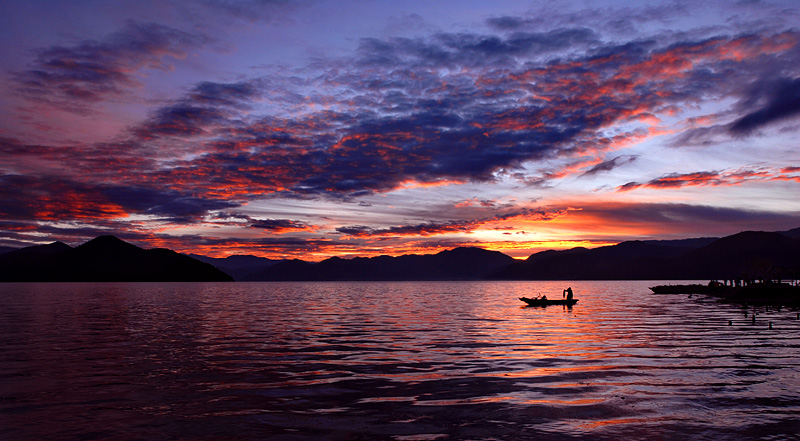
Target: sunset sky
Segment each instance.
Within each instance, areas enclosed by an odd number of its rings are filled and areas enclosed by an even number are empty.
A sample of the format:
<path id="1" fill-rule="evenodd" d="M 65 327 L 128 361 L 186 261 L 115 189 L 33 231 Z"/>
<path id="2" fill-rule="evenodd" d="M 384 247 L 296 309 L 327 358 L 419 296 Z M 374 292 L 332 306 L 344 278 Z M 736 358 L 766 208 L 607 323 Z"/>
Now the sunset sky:
<path id="1" fill-rule="evenodd" d="M 553 1 L 234 0 L 0 1 L 0 246 L 18 247 L 62 241 L 75 246 L 99 235 L 112 234 L 143 247 L 162 247 L 219 257 L 234 254 L 318 260 L 331 256 L 429 253 L 464 245 L 479 246 L 522 258 L 540 250 L 600 246 L 631 239 L 669 239 L 726 235 L 745 230 L 777 231 L 800 227 L 800 4 L 796 0 L 723 2 Z"/>

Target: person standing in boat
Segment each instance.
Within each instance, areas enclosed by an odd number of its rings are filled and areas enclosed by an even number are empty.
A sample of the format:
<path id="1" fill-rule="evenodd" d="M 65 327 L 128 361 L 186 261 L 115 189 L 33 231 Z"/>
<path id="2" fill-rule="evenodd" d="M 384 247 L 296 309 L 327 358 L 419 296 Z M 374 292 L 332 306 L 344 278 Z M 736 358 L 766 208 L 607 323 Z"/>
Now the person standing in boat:
<path id="1" fill-rule="evenodd" d="M 567 301 L 571 301 L 573 298 L 573 292 L 570 286 L 567 289 L 562 292 L 562 299 L 565 295 L 567 300 Z"/>

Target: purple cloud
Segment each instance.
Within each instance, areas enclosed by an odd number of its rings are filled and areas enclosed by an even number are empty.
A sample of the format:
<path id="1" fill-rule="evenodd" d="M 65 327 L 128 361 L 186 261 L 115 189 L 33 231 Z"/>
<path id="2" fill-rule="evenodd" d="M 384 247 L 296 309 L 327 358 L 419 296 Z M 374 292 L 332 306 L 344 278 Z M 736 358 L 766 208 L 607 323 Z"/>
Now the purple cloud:
<path id="1" fill-rule="evenodd" d="M 730 127 L 730 132 L 737 134 L 747 134 L 758 128 L 769 124 L 800 115 L 800 78 L 794 79 L 782 79 L 755 91 L 751 97 L 744 102 L 750 109 L 754 104 L 763 102 L 759 109 L 746 114 L 735 121 Z"/>
<path id="2" fill-rule="evenodd" d="M 576 27 L 545 33 L 503 36 L 471 34 L 438 34 L 426 39 L 365 39 L 352 69 L 329 69 L 314 79 L 299 83 L 275 79 L 289 90 L 316 87 L 312 102 L 335 104 L 332 110 L 306 112 L 290 117 L 250 115 L 258 102 L 271 94 L 275 83 L 269 76 L 235 83 L 204 82 L 196 84 L 182 96 L 152 112 L 149 118 L 133 128 L 134 139 L 127 144 L 159 154 L 157 138 L 192 137 L 190 159 L 171 159 L 168 168 L 146 163 L 136 187 L 160 186 L 183 193 L 195 191 L 218 195 L 211 198 L 244 198 L 265 193 L 296 197 L 321 196 L 347 199 L 400 188 L 410 183 L 436 185 L 467 182 L 491 182 L 520 168 L 525 162 L 564 156 L 584 155 L 601 156 L 621 138 L 642 136 L 641 130 L 608 138 L 602 129 L 647 117 L 671 107 L 698 101 L 704 97 L 741 94 L 737 81 L 769 62 L 775 69 L 787 64 L 774 40 L 797 38 L 795 34 L 744 38 L 723 36 L 683 41 L 662 47 L 654 41 L 637 41 L 624 44 L 595 44 L 593 33 Z M 536 62 L 543 46 L 554 47 L 593 46 L 591 54 Z M 632 162 L 635 157 L 619 156 L 582 173 L 592 175 Z M 429 67 L 445 67 L 455 65 L 481 66 L 472 73 L 441 76 Z M 498 69 L 487 52 L 518 56 L 520 60 Z M 741 58 L 742 50 L 758 54 L 758 58 Z M 561 173 L 545 176 L 544 181 L 561 178 Z M 725 70 L 735 61 L 739 71 Z"/>
<path id="3" fill-rule="evenodd" d="M 430 221 L 417 224 L 394 226 L 386 228 L 373 228 L 361 225 L 341 227 L 337 228 L 337 232 L 347 236 L 360 238 L 397 236 L 427 236 L 451 233 L 469 233 L 489 223 L 505 221 L 516 218 L 524 218 L 530 220 L 552 220 L 564 212 L 546 212 L 541 210 L 523 209 L 497 214 L 486 218 L 443 221 Z"/>
<path id="4" fill-rule="evenodd" d="M 111 219 L 135 212 L 182 224 L 195 223 L 216 211 L 234 209 L 251 200 L 274 197 L 347 199 L 414 186 L 472 182 L 487 183 L 517 176 L 520 181 L 543 185 L 568 175 L 595 176 L 634 162 L 638 156 L 622 155 L 600 162 L 627 141 L 649 137 L 648 125 L 676 109 L 732 98 L 754 105 L 733 107 L 731 132 L 743 133 L 797 114 L 798 79 L 771 80 L 776 72 L 790 72 L 796 64 L 798 32 L 757 35 L 712 35 L 706 30 L 625 41 L 605 38 L 599 27 L 576 26 L 567 20 L 544 28 L 526 19 L 499 17 L 488 21 L 492 31 L 441 32 L 424 36 L 361 39 L 353 56 L 323 60 L 287 76 L 271 75 L 234 81 L 201 81 L 187 87 L 181 95 L 155 108 L 113 142 L 62 146 L 30 145 L 18 140 L 0 140 L 4 162 L 3 184 L 21 190 L 0 194 L 0 212 L 12 219 Z M 128 91 L 144 69 L 167 69 L 171 61 L 209 43 L 209 38 L 159 25 L 129 23 L 125 29 L 104 38 L 42 49 L 28 71 L 14 73 L 14 81 L 28 99 L 69 104 L 75 112 Z M 484 223 L 502 221 L 502 216 L 467 220 L 435 221 L 384 228 L 345 225 L 337 232 L 356 237 L 419 235 L 472 231 Z M 619 187 L 619 191 L 642 187 L 661 188 L 738 182 L 735 176 L 707 174 L 668 175 Z M 240 224 L 268 232 L 313 231 L 313 225 L 290 219 L 248 219 Z M 558 159 L 575 164 L 536 179 L 524 175 L 527 163 Z M 241 3 L 211 2 L 235 15 Z M 769 86 L 752 93 L 752 79 Z M 683 137 L 697 143 L 701 134 L 687 132 Z"/>
<path id="5" fill-rule="evenodd" d="M 87 40 L 68 46 L 53 46 L 39 51 L 29 70 L 13 73 L 13 78 L 19 92 L 27 99 L 52 104 L 73 112 L 84 113 L 89 111 L 91 104 L 105 100 L 112 96 L 123 94 L 127 90 L 140 84 L 135 75 L 145 69 L 168 70 L 171 66 L 167 58 L 182 58 L 191 50 L 210 43 L 210 39 L 202 35 L 190 33 L 153 23 L 128 22 L 126 27 L 99 40 Z"/>
<path id="6" fill-rule="evenodd" d="M 251 225 L 250 223 L 251 228 L 266 230 L 276 234 L 280 234 L 288 232 L 311 231 L 315 231 L 319 229 L 304 222 L 290 219 L 253 219 Z"/>
<path id="7" fill-rule="evenodd" d="M 580 176 L 591 176 L 611 171 L 616 168 L 636 161 L 639 157 L 639 155 L 622 155 L 602 162 L 592 167 Z"/>

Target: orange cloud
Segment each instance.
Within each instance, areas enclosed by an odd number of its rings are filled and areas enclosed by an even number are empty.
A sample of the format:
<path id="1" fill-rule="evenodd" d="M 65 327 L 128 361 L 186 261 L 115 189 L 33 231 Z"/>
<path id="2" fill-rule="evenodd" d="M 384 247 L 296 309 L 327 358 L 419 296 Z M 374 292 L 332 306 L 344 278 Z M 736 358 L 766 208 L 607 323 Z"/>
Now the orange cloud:
<path id="1" fill-rule="evenodd" d="M 626 192 L 641 188 L 664 189 L 677 188 L 695 186 L 719 186 L 723 185 L 728 186 L 739 185 L 745 182 L 754 181 L 761 181 L 773 179 L 789 179 L 793 181 L 794 177 L 782 175 L 772 169 L 765 168 L 757 170 L 744 168 L 736 170 L 732 170 L 721 172 L 698 172 L 682 174 L 676 173 L 663 176 L 644 183 L 634 182 L 630 182 L 616 188 L 618 192 Z"/>

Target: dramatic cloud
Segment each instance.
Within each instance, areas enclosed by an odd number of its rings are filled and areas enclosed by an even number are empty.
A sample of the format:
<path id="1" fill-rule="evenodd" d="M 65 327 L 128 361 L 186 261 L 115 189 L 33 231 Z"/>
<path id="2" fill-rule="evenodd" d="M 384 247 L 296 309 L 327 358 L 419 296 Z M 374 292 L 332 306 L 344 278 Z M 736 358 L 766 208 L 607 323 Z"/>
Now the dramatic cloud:
<path id="1" fill-rule="evenodd" d="M 691 5 L 656 4 L 582 9 L 573 4 L 517 13 L 499 5 L 456 24 L 419 5 L 398 15 L 378 2 L 339 17 L 335 27 L 323 13 L 335 3 L 207 0 L 196 4 L 165 3 L 161 15 L 142 10 L 136 21 L 113 20 L 86 30 L 71 26 L 73 38 L 43 33 L 44 45 L 8 71 L 13 104 L 0 123 L 0 209 L 9 237 L 36 239 L 24 228 L 38 224 L 43 236 L 62 237 L 67 224 L 79 234 L 111 228 L 148 243 L 184 249 L 190 246 L 217 252 L 241 239 L 270 254 L 305 249 L 320 253 L 408 249 L 422 241 L 455 243 L 530 235 L 546 235 L 575 219 L 585 219 L 594 198 L 649 200 L 656 191 L 703 200 L 703 193 L 713 189 L 715 204 L 738 204 L 737 186 L 772 199 L 772 207 L 790 198 L 783 194 L 800 180 L 794 137 L 798 127 L 783 123 L 778 130 L 762 130 L 800 115 L 800 32 L 770 5 L 708 6 L 720 16 L 698 15 Z M 118 31 L 91 38 L 90 29 L 106 29 L 123 22 Z M 409 25 L 397 27 L 397 16 L 406 17 Z M 564 199 L 576 201 L 568 207 L 557 204 Z"/>
<path id="2" fill-rule="evenodd" d="M 737 64 L 743 76 L 751 65 L 747 55 L 757 54 L 762 58 L 794 46 L 798 36 L 791 33 L 762 37 L 716 37 L 659 47 L 651 40 L 621 45 L 600 45 L 592 56 L 535 62 L 546 40 L 548 47 L 592 43 L 591 33 L 573 29 L 555 31 L 536 36 L 482 36 L 475 34 L 440 34 L 425 40 L 394 39 L 361 41 L 358 63 L 372 69 L 327 71 L 320 79 L 319 91 L 327 91 L 336 111 L 310 112 L 291 119 L 247 116 L 240 111 L 251 108 L 257 97 L 264 96 L 272 83 L 269 78 L 233 84 L 201 83 L 173 104 L 155 110 L 150 119 L 134 130 L 142 141 L 161 136 L 202 137 L 207 146 L 190 160 L 170 162 L 170 170 L 155 173 L 161 180 L 178 182 L 190 176 L 196 186 L 213 190 L 225 187 L 234 193 L 288 193 L 350 198 L 404 188 L 410 183 L 426 185 L 497 181 L 499 174 L 517 169 L 526 162 L 579 155 L 599 156 L 658 133 L 651 125 L 659 123 L 656 114 L 707 95 L 736 94 L 733 78 L 711 83 L 709 70 L 726 71 L 728 65 Z M 594 175 L 634 161 L 633 156 L 620 156 L 579 173 Z M 530 57 L 531 63 L 511 62 L 498 71 L 489 53 L 499 56 Z M 438 74 L 430 69 L 451 68 L 481 66 L 474 74 Z M 610 136 L 605 129 L 632 122 L 652 128 L 637 128 Z M 566 170 L 546 175 L 543 182 L 565 176 Z M 772 62 L 777 66 L 786 62 L 777 57 Z"/>
<path id="3" fill-rule="evenodd" d="M 395 226 L 388 228 L 377 229 L 364 226 L 337 227 L 336 231 L 350 237 L 386 237 L 409 236 L 428 236 L 452 233 L 469 233 L 489 224 L 516 219 L 530 221 L 549 221 L 563 215 L 566 211 L 548 212 L 540 210 L 525 209 L 499 214 L 488 218 L 465 220 L 456 220 L 444 222 L 427 222 L 418 224 Z"/>
<path id="4" fill-rule="evenodd" d="M 151 140 L 158 137 L 167 136 L 176 136 L 187 137 L 201 135 L 212 135 L 212 128 L 228 128 L 235 124 L 234 119 L 239 116 L 239 112 L 248 110 L 253 100 L 258 94 L 258 90 L 255 85 L 246 82 L 228 83 L 203 82 L 193 87 L 184 97 L 169 105 L 159 108 L 143 123 L 133 129 L 133 133 L 141 140 Z"/>
<path id="5" fill-rule="evenodd" d="M 495 207 L 498 202 L 491 200 L 478 200 L 475 196 L 474 198 L 458 203 L 454 205 L 456 208 L 460 208 L 473 206 L 478 205 L 482 207 Z"/>
<path id="6" fill-rule="evenodd" d="M 716 172 L 695 172 L 697 173 L 680 174 L 674 173 L 650 181 L 646 183 L 642 183 L 630 182 L 619 187 L 617 191 L 629 191 L 640 187 L 663 188 L 675 188 L 687 186 L 715 185 L 719 185 L 724 182 L 720 174 Z"/>
<path id="7" fill-rule="evenodd" d="M 438 67 L 449 67 L 499 65 L 499 63 L 513 62 L 513 57 L 540 56 L 544 54 L 598 42 L 592 30 L 584 28 L 565 28 L 544 32 L 517 32 L 507 36 L 485 35 L 466 33 L 455 34 L 447 33 L 440 33 L 429 39 L 421 39 L 395 38 L 387 40 L 371 38 L 362 40 L 359 49 L 361 57 L 359 61 L 364 65 L 397 67 L 403 65 Z"/>
<path id="8" fill-rule="evenodd" d="M 587 203 L 578 210 L 569 212 L 576 222 L 585 222 L 591 225 L 603 225 L 613 228 L 617 228 L 622 240 L 635 231 L 648 234 L 685 234 L 687 228 L 691 230 L 691 235 L 704 234 L 731 234 L 747 229 L 766 231 L 786 229 L 787 225 L 795 225 L 800 212 L 774 212 L 766 210 L 751 210 L 707 205 L 680 203 Z"/>
<path id="9" fill-rule="evenodd" d="M 765 91 L 757 91 L 766 96 L 754 96 L 747 100 L 748 105 L 765 101 L 762 107 L 736 120 L 730 127 L 730 131 L 737 134 L 748 133 L 762 126 L 800 114 L 800 77 L 792 80 L 788 79 L 781 80 Z"/>
<path id="10" fill-rule="evenodd" d="M 643 187 L 660 189 L 669 188 L 677 188 L 691 186 L 701 186 L 738 185 L 748 181 L 762 182 L 769 181 L 800 181 L 800 167 L 786 167 L 781 169 L 763 168 L 744 168 L 715 172 L 699 172 L 683 174 L 673 173 L 644 183 L 630 182 L 617 188 L 618 191 L 628 191 Z"/>
<path id="11" fill-rule="evenodd" d="M 234 202 L 195 197 L 190 194 L 167 190 L 159 190 L 126 186 L 96 185 L 50 176 L 44 178 L 16 175 L 0 175 L 0 214 L 7 219 L 68 220 L 84 220 L 118 218 L 127 216 L 134 213 L 153 216 L 160 219 L 180 223 L 194 223 L 210 211 L 236 207 L 240 205 Z"/>
<path id="12" fill-rule="evenodd" d="M 238 207 L 241 204 L 234 201 L 199 197 L 191 194 L 168 190 L 157 190 L 150 188 L 124 187 L 107 187 L 102 189 L 102 193 L 108 200 L 118 204 L 125 209 L 133 213 L 149 215 L 176 223 L 193 223 L 205 216 L 208 212 L 213 211 Z"/>
<path id="13" fill-rule="evenodd" d="M 130 22 L 125 28 L 100 40 L 88 40 L 67 46 L 55 46 L 40 50 L 30 70 L 15 73 L 13 77 L 19 91 L 28 99 L 49 103 L 74 112 L 87 112 L 91 104 L 123 94 L 126 90 L 140 85 L 137 74 L 145 69 L 168 70 L 172 68 L 167 58 L 184 58 L 190 50 L 209 43 L 209 38 L 153 23 L 146 24 Z"/>
<path id="14" fill-rule="evenodd" d="M 267 230 L 275 234 L 284 234 L 289 232 L 312 231 L 317 231 L 319 228 L 315 226 L 308 225 L 307 223 L 299 221 L 287 219 L 254 219 L 250 226 L 258 229 Z"/>
<path id="15" fill-rule="evenodd" d="M 616 168 L 633 162 L 637 160 L 639 156 L 635 155 L 622 155 L 602 162 L 592 167 L 580 176 L 590 176 L 610 171 Z"/>

